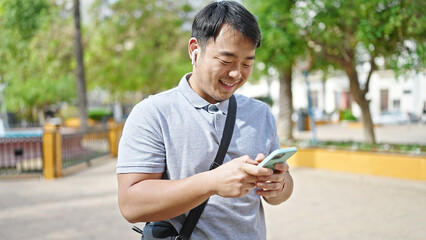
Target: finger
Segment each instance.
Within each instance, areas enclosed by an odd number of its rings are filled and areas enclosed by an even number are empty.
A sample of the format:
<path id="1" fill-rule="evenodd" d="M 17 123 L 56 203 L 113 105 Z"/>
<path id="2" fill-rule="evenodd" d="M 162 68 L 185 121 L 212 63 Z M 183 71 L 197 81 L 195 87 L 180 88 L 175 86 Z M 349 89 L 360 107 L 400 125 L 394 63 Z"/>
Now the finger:
<path id="1" fill-rule="evenodd" d="M 258 181 L 263 182 L 278 182 L 283 183 L 285 180 L 285 174 L 283 173 L 275 173 L 269 176 L 260 176 L 258 177 Z"/>
<path id="2" fill-rule="evenodd" d="M 256 187 L 256 183 L 247 183 L 244 185 L 245 189 L 252 189 Z"/>
<path id="3" fill-rule="evenodd" d="M 242 159 L 243 163 L 251 164 L 253 165 L 257 165 L 258 163 L 257 161 L 252 159 L 248 156 L 244 156 Z"/>
<path id="4" fill-rule="evenodd" d="M 256 161 L 251 159 L 246 161 L 245 162 L 245 163 L 253 165 L 257 165 L 259 163 Z"/>
<path id="5" fill-rule="evenodd" d="M 255 185 L 258 181 L 258 177 L 250 175 L 247 175 L 244 180 L 244 182 Z"/>
<path id="6" fill-rule="evenodd" d="M 265 156 L 264 154 L 260 153 L 259 153 L 256 158 L 255 161 L 257 161 L 259 163 L 264 160 Z"/>
<path id="7" fill-rule="evenodd" d="M 274 197 L 279 195 L 280 193 L 280 191 L 278 190 L 273 191 L 269 190 L 259 189 L 260 190 L 256 190 L 256 194 L 263 197 Z"/>
<path id="8" fill-rule="evenodd" d="M 289 171 L 289 167 L 290 168 L 288 164 L 286 163 L 288 162 L 284 163 L 284 168 L 285 166 L 284 171 Z"/>
<path id="9" fill-rule="evenodd" d="M 256 185 L 256 187 L 264 190 L 274 191 L 275 190 L 279 190 L 281 189 L 283 184 L 282 183 L 274 182 L 257 182 Z"/>
<path id="10" fill-rule="evenodd" d="M 273 170 L 268 168 L 259 167 L 254 165 L 249 164 L 245 164 L 242 166 L 242 170 L 248 174 L 254 176 L 269 176 L 273 174 Z"/>
<path id="11" fill-rule="evenodd" d="M 285 172 L 289 170 L 289 165 L 286 163 L 277 163 L 274 165 L 274 169 L 278 171 Z"/>

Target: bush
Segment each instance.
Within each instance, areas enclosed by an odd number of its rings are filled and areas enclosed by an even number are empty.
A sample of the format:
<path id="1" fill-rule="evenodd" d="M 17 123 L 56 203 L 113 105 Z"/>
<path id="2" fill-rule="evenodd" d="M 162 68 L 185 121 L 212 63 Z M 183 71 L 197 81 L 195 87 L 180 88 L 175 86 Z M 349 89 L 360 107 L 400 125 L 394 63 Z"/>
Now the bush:
<path id="1" fill-rule="evenodd" d="M 350 151 L 376 152 L 382 153 L 405 154 L 417 156 L 426 156 L 426 145 L 418 144 L 405 144 L 385 143 L 381 143 L 371 144 L 363 142 L 341 141 L 318 141 L 316 145 L 312 145 L 311 140 L 294 140 L 281 140 L 281 145 L 286 146 L 296 146 L 300 148 L 305 148 L 314 147 L 326 149 L 330 149 Z"/>
<path id="2" fill-rule="evenodd" d="M 93 109 L 95 110 L 90 110 L 88 113 L 88 117 L 91 119 L 98 121 L 100 121 L 111 116 L 112 116 L 112 114 L 110 110 L 106 109 Z"/>
<path id="3" fill-rule="evenodd" d="M 341 116 L 342 116 L 341 120 L 354 121 L 358 120 L 357 119 L 352 113 L 350 109 L 349 111 L 348 109 L 346 110 L 341 110 Z"/>

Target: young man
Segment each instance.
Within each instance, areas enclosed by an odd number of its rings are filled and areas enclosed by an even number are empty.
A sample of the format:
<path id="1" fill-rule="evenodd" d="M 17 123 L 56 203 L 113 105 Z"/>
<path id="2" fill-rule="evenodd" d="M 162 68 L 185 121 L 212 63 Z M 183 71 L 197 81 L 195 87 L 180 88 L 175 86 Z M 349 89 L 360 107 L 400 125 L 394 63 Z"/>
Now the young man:
<path id="1" fill-rule="evenodd" d="M 210 198 L 190 239 L 266 239 L 266 229 L 261 196 L 269 204 L 280 204 L 290 197 L 294 185 L 287 164 L 275 164 L 275 171 L 256 166 L 268 154 L 280 147 L 274 118 L 265 104 L 251 98 L 236 94 L 237 113 L 233 135 L 223 165 L 213 170 L 208 171 L 216 155 L 221 140 L 230 98 L 238 88 L 246 82 L 252 71 L 256 48 L 260 45 L 261 34 L 254 16 L 238 3 L 230 1 L 212 3 L 199 12 L 195 18 L 192 29 L 192 36 L 189 41 L 188 50 L 193 62 L 193 72 L 185 75 L 177 87 L 168 91 L 152 96 L 136 105 L 126 122 L 120 143 L 117 168 L 119 204 L 123 216 L 130 222 L 148 222 L 165 220 L 171 223 L 179 233 L 188 212 Z"/>

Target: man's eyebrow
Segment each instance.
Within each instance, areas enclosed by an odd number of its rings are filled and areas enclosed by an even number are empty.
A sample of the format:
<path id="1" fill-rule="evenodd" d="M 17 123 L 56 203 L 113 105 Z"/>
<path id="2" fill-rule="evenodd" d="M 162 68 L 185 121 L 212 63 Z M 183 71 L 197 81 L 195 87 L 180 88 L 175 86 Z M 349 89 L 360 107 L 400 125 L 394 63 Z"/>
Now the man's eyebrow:
<path id="1" fill-rule="evenodd" d="M 235 58 L 237 57 L 234 53 L 226 51 L 219 51 L 219 54 L 223 56 L 233 57 Z M 249 56 L 245 58 L 248 60 L 254 60 L 255 58 L 254 54 L 253 56 Z"/>

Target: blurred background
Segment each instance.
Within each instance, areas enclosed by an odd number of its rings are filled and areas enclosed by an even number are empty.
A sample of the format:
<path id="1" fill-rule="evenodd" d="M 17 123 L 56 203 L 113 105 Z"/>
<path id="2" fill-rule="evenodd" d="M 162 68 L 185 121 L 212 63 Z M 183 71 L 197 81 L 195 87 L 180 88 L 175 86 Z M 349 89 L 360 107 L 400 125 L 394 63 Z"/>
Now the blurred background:
<path id="1" fill-rule="evenodd" d="M 193 70 L 187 49 L 194 15 L 211 1 L 164 0 L 0 0 L 0 184 L 4 187 L 0 194 L 5 200 L 0 206 L 0 232 L 8 228 L 11 222 L 26 223 L 24 209 L 49 199 L 53 203 L 77 194 L 76 201 L 82 203 L 91 194 L 71 183 L 94 185 L 94 191 L 103 191 L 111 202 L 104 209 L 113 208 L 120 219 L 115 203 L 115 184 L 113 164 L 122 127 L 133 106 L 144 98 L 176 86 L 182 75 Z M 239 1 L 257 17 L 262 34 L 261 47 L 256 50 L 256 60 L 251 79 L 237 92 L 256 98 L 268 104 L 276 118 L 282 146 L 298 146 L 300 151 L 290 165 L 301 168 L 294 175 L 309 190 L 316 176 L 328 183 L 342 178 L 349 183 L 365 182 L 381 188 L 389 184 L 399 193 L 403 189 L 411 190 L 414 197 L 399 201 L 412 206 L 424 205 L 426 173 L 426 20 L 426 5 L 424 1 L 400 0 L 245 0 Z M 80 172 L 88 166 L 97 166 L 99 162 L 107 164 L 102 168 L 93 170 L 111 184 L 108 190 L 87 172 Z M 303 168 L 322 169 L 361 175 L 341 175 L 329 172 L 310 172 Z M 317 191 L 295 193 L 300 201 L 305 196 L 317 197 Z M 372 239 L 398 238 L 398 234 L 389 235 L 371 234 Z M 19 239 L 25 235 L 8 235 L 0 233 L 0 239 Z M 34 239 L 73 239 L 72 234 L 62 238 L 58 235 Z M 426 233 L 416 230 L 418 234 L 405 239 L 424 239 Z M 29 195 L 20 192 L 24 186 L 32 188 Z M 57 179 L 55 183 L 46 183 L 44 179 Z M 391 228 L 402 222 L 395 222 L 385 226 Z M 13 221 L 14 210 L 21 211 Z M 70 192 L 59 193 L 65 186 Z M 282 239 L 277 235 L 271 235 L 271 239 Z M 58 180 L 65 175 L 71 180 Z M 20 196 L 25 196 L 21 201 L 13 201 Z M 90 237 L 83 239 L 96 239 L 94 232 Z M 424 209 L 412 209 L 413 214 Z M 389 177 L 390 183 L 380 177 Z M 298 239 L 316 239 L 306 236 Z M 396 216 L 383 214 L 384 218 Z M 59 204 L 55 211 L 64 206 Z"/>
<path id="2" fill-rule="evenodd" d="M 138 1 L 92 0 L 82 1 L 50 0 L 3 0 L 1 4 L 0 33 L 0 76 L 1 132 L 16 128 L 41 127 L 50 121 L 84 129 L 95 120 L 107 120 L 124 121 L 134 104 L 150 95 L 174 87 L 184 73 L 192 71 L 187 51 L 187 45 L 193 16 L 209 1 Z M 359 122 L 363 142 L 376 143 L 375 125 L 424 124 L 426 120 L 425 39 L 424 13 L 425 5 L 422 1 L 390 1 L 385 0 L 365 1 L 246 1 L 241 2 L 257 16 L 263 34 L 262 47 L 257 50 L 256 64 L 251 81 L 240 92 L 268 102 L 277 118 L 280 135 L 284 140 L 295 139 L 294 131 L 316 130 L 315 125 L 324 123 Z M 317 136 L 313 132 L 312 137 L 315 145 Z"/>

